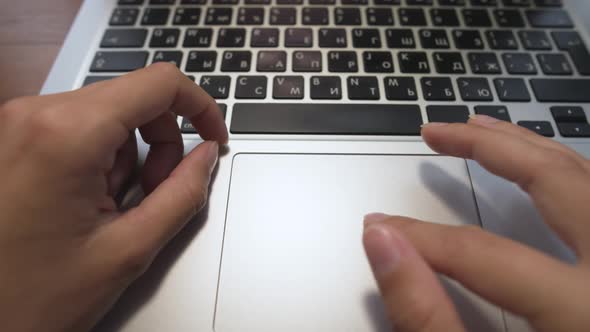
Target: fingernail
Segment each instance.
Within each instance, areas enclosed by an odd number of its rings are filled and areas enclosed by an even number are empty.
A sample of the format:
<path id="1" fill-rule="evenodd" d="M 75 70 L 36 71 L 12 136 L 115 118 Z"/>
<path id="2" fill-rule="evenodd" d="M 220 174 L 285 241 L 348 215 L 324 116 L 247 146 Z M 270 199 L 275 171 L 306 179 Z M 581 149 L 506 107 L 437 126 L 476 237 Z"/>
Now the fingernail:
<path id="1" fill-rule="evenodd" d="M 377 224 L 370 224 L 364 231 L 363 240 L 368 259 L 371 266 L 376 277 L 387 275 L 394 271 L 398 265 L 400 260 L 400 245 L 399 238 L 392 233 L 391 227 L 384 224 Z"/>
<path id="2" fill-rule="evenodd" d="M 216 165 L 218 160 L 219 150 L 219 146 L 217 142 L 213 141 L 209 142 L 206 143 L 210 146 L 208 146 L 207 157 L 207 161 L 209 168 L 210 172 L 212 172 Z"/>
<path id="3" fill-rule="evenodd" d="M 485 125 L 488 124 L 494 124 L 500 121 L 496 118 L 490 116 L 478 114 L 479 115 L 470 115 L 469 118 L 474 122 Z"/>
<path id="4" fill-rule="evenodd" d="M 369 224 L 381 222 L 389 218 L 390 218 L 390 216 L 386 214 L 382 213 L 370 213 L 364 216 L 364 224 L 366 228 Z"/>
<path id="5" fill-rule="evenodd" d="M 450 123 L 438 122 L 430 122 L 421 125 L 421 128 L 428 127 L 439 127 L 448 125 Z"/>

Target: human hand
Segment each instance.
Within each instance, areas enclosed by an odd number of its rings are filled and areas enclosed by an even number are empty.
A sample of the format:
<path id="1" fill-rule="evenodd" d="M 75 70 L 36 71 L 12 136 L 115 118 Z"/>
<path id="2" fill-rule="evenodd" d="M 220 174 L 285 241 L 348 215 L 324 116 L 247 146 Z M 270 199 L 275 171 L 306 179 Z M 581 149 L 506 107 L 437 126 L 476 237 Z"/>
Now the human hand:
<path id="1" fill-rule="evenodd" d="M 16 99 L 0 108 L 0 212 L 0 319 L 3 331 L 87 331 L 93 327 L 131 282 L 144 272 L 159 251 L 205 203 L 211 173 L 217 161 L 218 144 L 225 144 L 228 138 L 227 129 L 214 100 L 170 64 L 158 64 L 111 81 L 94 84 L 77 91 L 54 95 Z M 137 149 L 134 132 L 136 127 L 150 148 L 142 173 L 142 184 L 147 196 L 139 206 L 126 212 L 119 212 L 114 198 L 137 163 Z M 183 141 L 174 114 L 189 117 L 206 142 L 197 147 L 183 160 Z"/>
<path id="2" fill-rule="evenodd" d="M 565 146 L 520 127 L 485 116 L 478 115 L 467 124 L 432 124 L 425 126 L 422 132 L 423 138 L 432 149 L 442 154 L 475 160 L 488 170 L 517 184 L 530 195 L 545 221 L 576 253 L 579 261 L 574 265 L 566 264 L 522 244 L 494 235 L 474 226 L 448 226 L 379 214 L 366 215 L 363 242 L 390 317 L 398 331 L 461 331 L 465 330 L 452 303 L 435 275 L 435 271 L 456 280 L 472 291 L 501 307 L 525 318 L 537 331 L 590 331 L 590 270 L 589 266 L 590 248 L 590 162 Z"/>

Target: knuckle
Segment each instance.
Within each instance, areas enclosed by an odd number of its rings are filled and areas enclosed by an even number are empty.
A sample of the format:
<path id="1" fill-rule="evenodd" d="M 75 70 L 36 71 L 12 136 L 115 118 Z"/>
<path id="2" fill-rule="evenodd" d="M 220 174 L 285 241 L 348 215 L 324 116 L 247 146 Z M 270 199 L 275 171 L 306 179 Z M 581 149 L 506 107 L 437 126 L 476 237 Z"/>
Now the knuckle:
<path id="1" fill-rule="evenodd" d="M 9 101 L 0 107 L 0 111 L 3 118 L 3 122 L 9 122 L 16 118 L 23 116 L 23 113 L 29 110 L 31 102 L 30 101 L 30 97 L 20 97 L 22 98 L 17 98 Z"/>

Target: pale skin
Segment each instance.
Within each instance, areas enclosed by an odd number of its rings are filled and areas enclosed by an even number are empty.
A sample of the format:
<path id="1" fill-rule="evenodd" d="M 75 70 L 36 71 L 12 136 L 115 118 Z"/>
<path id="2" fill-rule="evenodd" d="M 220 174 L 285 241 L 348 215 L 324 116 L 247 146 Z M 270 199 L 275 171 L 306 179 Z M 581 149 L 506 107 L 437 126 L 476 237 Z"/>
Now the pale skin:
<path id="1" fill-rule="evenodd" d="M 212 172 L 217 162 L 219 146 L 228 143 L 227 129 L 213 99 L 170 64 L 158 64 L 112 81 L 94 84 L 77 91 L 54 95 L 16 99 L 0 107 L 0 212 L 0 319 L 2 330 L 19 332 L 40 331 L 89 331 L 113 305 L 125 289 L 148 268 L 156 255 L 205 204 Z M 435 151 L 452 156 L 474 159 L 492 172 L 517 183 L 530 194 L 547 222 L 575 251 L 579 259 L 576 265 L 565 264 L 532 249 L 474 228 L 445 226 L 377 214 L 367 215 L 363 242 L 390 317 L 397 331 L 463 331 L 461 321 L 434 273 L 449 275 L 488 300 L 526 318 L 539 331 L 589 331 L 590 323 L 586 310 L 590 305 L 590 270 L 587 265 L 590 252 L 590 208 L 586 202 L 590 194 L 590 164 L 581 156 L 563 146 L 510 124 L 479 117 L 466 124 L 428 125 L 422 131 L 424 139 Z M 151 148 L 140 175 L 146 197 L 140 205 L 128 211 L 121 211 L 114 201 L 137 163 L 136 128 Z M 172 112 L 189 118 L 205 140 L 184 158 L 182 137 Z M 479 276 L 496 274 L 493 284 Z M 449 255 L 462 258 L 447 261 Z"/>

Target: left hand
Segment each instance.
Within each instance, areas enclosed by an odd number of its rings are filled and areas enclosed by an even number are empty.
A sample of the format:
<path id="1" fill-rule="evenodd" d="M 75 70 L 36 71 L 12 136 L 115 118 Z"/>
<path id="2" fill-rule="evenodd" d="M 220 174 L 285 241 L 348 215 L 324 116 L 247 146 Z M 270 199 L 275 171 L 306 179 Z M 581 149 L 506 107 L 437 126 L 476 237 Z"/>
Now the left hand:
<path id="1" fill-rule="evenodd" d="M 114 80 L 94 84 L 77 91 L 54 95 L 16 99 L 0 107 L 0 244 L 0 323 L 2 331 L 18 332 L 33 331 L 59 332 L 68 331 L 82 332 L 91 329 L 113 304 L 130 283 L 145 271 L 160 250 L 205 203 L 211 173 L 217 161 L 218 144 L 226 144 L 228 137 L 226 126 L 214 100 L 171 64 L 157 64 Z M 119 212 L 114 198 L 135 166 L 138 155 L 134 136 L 136 127 L 150 148 L 142 173 L 142 184 L 147 196 L 139 206 L 127 212 Z M 174 114 L 189 118 L 206 141 L 183 159 L 183 141 Z"/>

